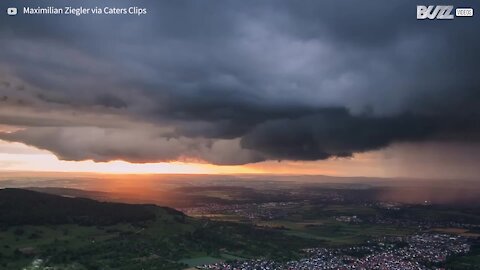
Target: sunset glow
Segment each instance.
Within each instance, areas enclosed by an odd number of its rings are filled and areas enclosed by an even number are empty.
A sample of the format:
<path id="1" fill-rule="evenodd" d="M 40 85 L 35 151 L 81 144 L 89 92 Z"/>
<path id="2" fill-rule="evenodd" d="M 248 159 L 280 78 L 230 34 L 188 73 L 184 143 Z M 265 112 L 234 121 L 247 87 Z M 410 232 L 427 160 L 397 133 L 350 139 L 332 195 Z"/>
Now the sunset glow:
<path id="1" fill-rule="evenodd" d="M 337 175 L 374 174 L 378 176 L 384 175 L 381 171 L 376 170 L 372 167 L 379 155 L 378 153 L 358 154 L 353 158 L 335 159 L 324 161 L 301 162 L 289 161 L 270 161 L 244 165 L 228 166 L 223 166 L 204 163 L 186 162 L 177 161 L 173 162 L 132 163 L 120 160 L 105 162 L 95 162 L 91 160 L 81 161 L 70 161 L 60 160 L 52 153 L 46 150 L 42 150 L 20 143 L 11 143 L 0 140 L 0 149 L 4 150 L 0 154 L 0 168 L 5 171 L 70 172 L 82 172 L 116 174 L 298 174 L 313 175 L 317 174 L 330 175 Z M 351 169 L 345 170 L 346 165 Z"/>
<path id="2" fill-rule="evenodd" d="M 263 171 L 243 166 L 217 166 L 208 164 L 179 162 L 143 163 L 132 163 L 119 160 L 106 162 L 95 162 L 90 160 L 84 161 L 68 161 L 60 160 L 53 154 L 47 151 L 38 149 L 19 143 L 9 143 L 0 141 L 0 148 L 7 149 L 11 151 L 0 153 L 0 166 L 2 170 L 13 171 L 41 171 L 45 172 L 49 171 L 62 172 L 89 172 L 100 173 L 123 174 L 151 174 L 155 173 L 196 174 L 218 174 L 241 173 L 259 173 Z"/>
<path id="3" fill-rule="evenodd" d="M 245 174 L 309 175 L 358 176 L 393 177 L 423 177 L 434 176 L 442 178 L 454 178 L 459 171 L 468 178 L 476 176 L 476 169 L 468 158 L 470 154 L 473 155 L 480 146 L 473 147 L 454 144 L 440 147 L 436 144 L 414 145 L 404 144 L 377 151 L 356 154 L 349 158 L 338 158 L 316 161 L 267 161 L 243 165 L 217 165 L 199 162 L 187 162 L 183 161 L 165 162 L 135 163 L 119 160 L 104 162 L 95 162 L 91 160 L 81 161 L 69 161 L 61 160 L 52 153 L 46 150 L 42 150 L 20 143 L 5 142 L 0 140 L 0 170 L 14 172 L 77 172 L 111 174 Z M 449 152 L 450 156 L 442 156 L 435 154 L 439 152 Z M 417 164 L 416 160 L 423 160 Z M 437 164 L 443 164 L 440 168 Z M 409 171 L 404 168 L 411 168 Z"/>
<path id="4" fill-rule="evenodd" d="M 183 162 L 133 163 L 119 160 L 106 162 L 95 162 L 91 160 L 81 161 L 71 161 L 59 160 L 55 155 L 48 151 L 39 149 L 20 143 L 12 143 L 0 141 L 0 147 L 3 151 L 0 155 L 0 168 L 5 171 L 72 172 L 83 172 L 117 174 L 265 174 L 316 174 L 343 175 L 348 172 L 343 170 L 337 165 L 344 163 L 350 164 L 351 167 L 353 163 L 366 163 L 371 155 L 360 155 L 353 159 L 335 160 L 319 162 L 303 162 L 285 161 L 279 162 L 275 161 L 263 162 L 254 164 L 231 166 L 224 166 L 202 163 Z"/>

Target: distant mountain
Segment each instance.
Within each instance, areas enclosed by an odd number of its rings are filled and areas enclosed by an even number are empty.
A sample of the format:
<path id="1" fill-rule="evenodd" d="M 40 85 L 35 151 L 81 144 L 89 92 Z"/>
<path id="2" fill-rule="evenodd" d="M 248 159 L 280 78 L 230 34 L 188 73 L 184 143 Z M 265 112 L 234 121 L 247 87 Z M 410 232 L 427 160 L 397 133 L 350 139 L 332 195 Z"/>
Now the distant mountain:
<path id="1" fill-rule="evenodd" d="M 177 211 L 173 209 L 144 204 L 140 205 L 105 202 L 99 202 L 94 200 L 82 198 L 76 198 L 47 194 L 29 190 L 7 188 L 0 190 L 0 224 L 7 225 L 33 225 L 64 224 L 73 223 L 83 225 L 109 225 L 124 222 L 135 223 L 154 219 L 159 212 L 164 212 L 165 214 L 183 217 L 183 213 Z"/>

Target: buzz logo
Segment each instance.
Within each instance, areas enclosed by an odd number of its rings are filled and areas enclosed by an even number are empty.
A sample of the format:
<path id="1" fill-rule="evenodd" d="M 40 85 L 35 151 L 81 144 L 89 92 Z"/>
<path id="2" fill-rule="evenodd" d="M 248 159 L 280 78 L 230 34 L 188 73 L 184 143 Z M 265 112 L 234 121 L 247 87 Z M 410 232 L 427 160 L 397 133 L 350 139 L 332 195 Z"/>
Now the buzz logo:
<path id="1" fill-rule="evenodd" d="M 452 14 L 453 6 L 449 5 L 450 6 L 446 6 L 436 5 L 438 6 L 431 5 L 427 6 L 419 5 L 417 7 L 417 19 L 420 20 L 428 19 L 432 20 L 437 19 L 454 19 L 454 15 Z"/>

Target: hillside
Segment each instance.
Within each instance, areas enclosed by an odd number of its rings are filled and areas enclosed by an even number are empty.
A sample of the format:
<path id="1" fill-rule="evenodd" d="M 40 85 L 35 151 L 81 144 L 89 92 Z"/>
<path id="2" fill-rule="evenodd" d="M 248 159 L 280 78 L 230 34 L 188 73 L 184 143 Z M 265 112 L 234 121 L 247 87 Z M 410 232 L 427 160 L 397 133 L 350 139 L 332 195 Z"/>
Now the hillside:
<path id="1" fill-rule="evenodd" d="M 35 225 L 64 224 L 73 223 L 81 225 L 110 225 L 122 222 L 132 222 L 136 223 L 155 219 L 157 213 L 161 210 L 167 213 L 178 216 L 182 216 L 182 213 L 172 209 L 158 207 L 153 205 L 138 205 L 118 203 L 100 202 L 94 200 L 82 198 L 72 198 L 53 195 L 27 190 L 16 189 L 2 189 L 0 192 L 0 224 L 5 225 Z"/>
<path id="2" fill-rule="evenodd" d="M 70 269 L 184 269 L 191 260 L 205 259 L 252 258 L 259 256 L 282 258 L 291 258 L 297 256 L 296 251 L 310 245 L 312 241 L 284 235 L 280 232 L 248 225 L 191 218 L 173 209 L 151 205 L 140 205 L 104 202 L 81 198 L 72 198 L 18 189 L 2 189 L 0 193 L 0 263 L 0 269 L 21 269 L 33 263 L 37 259 L 41 259 L 43 267 L 34 269 Z M 289 243 L 289 249 L 285 249 L 285 243 Z"/>

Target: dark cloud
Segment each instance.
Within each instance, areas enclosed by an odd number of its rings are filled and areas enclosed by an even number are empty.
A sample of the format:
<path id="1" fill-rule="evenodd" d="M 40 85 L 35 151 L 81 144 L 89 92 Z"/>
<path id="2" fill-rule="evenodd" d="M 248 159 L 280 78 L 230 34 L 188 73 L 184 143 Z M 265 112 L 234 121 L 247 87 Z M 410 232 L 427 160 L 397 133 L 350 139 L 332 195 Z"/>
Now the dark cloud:
<path id="1" fill-rule="evenodd" d="M 254 130 L 243 137 L 241 143 L 242 147 L 249 149 L 254 149 L 263 153 L 272 159 L 303 160 L 316 160 L 334 157 L 347 157 L 355 153 L 383 148 L 395 142 L 414 141 L 422 141 L 451 131 L 472 133 L 480 131 L 478 127 L 471 129 L 476 123 L 465 119 L 464 123 L 451 122 L 451 119 L 445 119 L 407 114 L 387 117 L 378 117 L 366 115 L 355 116 L 341 110 L 333 110 L 327 113 L 311 115 L 297 119 L 284 119 L 270 121 L 256 126 Z"/>
<path id="2" fill-rule="evenodd" d="M 119 108 L 123 108 L 127 107 L 127 103 L 125 101 L 118 97 L 110 94 L 106 94 L 98 96 L 96 100 L 98 105 L 101 105 L 107 107 Z"/>
<path id="3" fill-rule="evenodd" d="M 416 21 L 416 5 L 429 2 L 389 1 L 370 1 L 366 3 L 351 1 L 207 1 L 143 1 L 134 5 L 148 7 L 148 16 L 79 16 L 0 16 L 0 73 L 4 82 L 0 87 L 0 103 L 10 108 L 0 111 L 0 124 L 23 126 L 23 130 L 0 136 L 4 140 L 19 141 L 52 151 L 62 158 L 99 160 L 122 159 L 138 162 L 193 158 L 219 164 L 239 164 L 272 159 L 316 160 L 382 148 L 399 141 L 450 140 L 477 140 L 479 132 L 480 78 L 477 74 L 480 69 L 478 18 L 459 18 L 448 21 Z M 65 1 L 35 2 L 35 6 L 74 5 Z M 131 6 L 128 1 L 104 1 L 100 6 Z M 476 7 L 476 3 L 456 1 L 455 5 Z M 19 3 L 2 1 L 1 9 Z M 77 1 L 75 5 L 91 6 L 91 2 Z"/>

